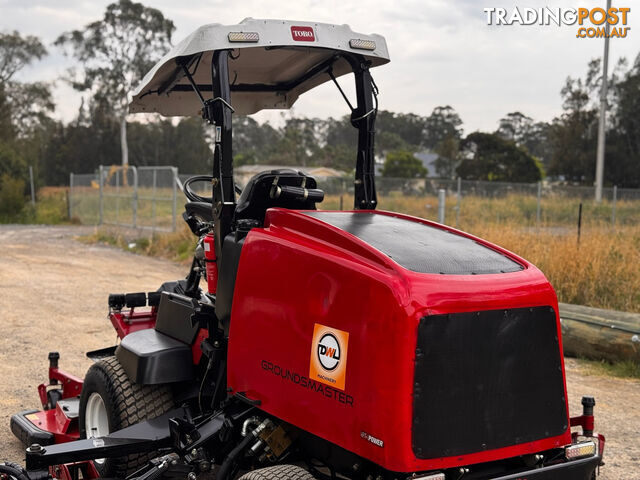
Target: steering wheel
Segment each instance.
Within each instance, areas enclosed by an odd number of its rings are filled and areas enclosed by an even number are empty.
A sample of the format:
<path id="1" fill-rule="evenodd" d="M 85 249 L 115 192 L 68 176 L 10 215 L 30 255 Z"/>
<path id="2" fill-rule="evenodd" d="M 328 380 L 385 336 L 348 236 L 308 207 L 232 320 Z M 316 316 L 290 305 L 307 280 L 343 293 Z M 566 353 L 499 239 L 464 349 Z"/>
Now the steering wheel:
<path id="1" fill-rule="evenodd" d="M 196 202 L 213 203 L 212 197 L 207 197 L 201 196 L 192 191 L 191 185 L 192 183 L 201 182 L 208 182 L 210 185 L 214 177 L 205 175 L 199 175 L 197 176 L 193 176 L 189 178 L 184 182 L 183 186 L 183 190 L 186 197 L 190 200 Z M 242 193 L 242 189 L 236 184 L 234 184 L 234 188 L 235 192 L 239 195 Z"/>

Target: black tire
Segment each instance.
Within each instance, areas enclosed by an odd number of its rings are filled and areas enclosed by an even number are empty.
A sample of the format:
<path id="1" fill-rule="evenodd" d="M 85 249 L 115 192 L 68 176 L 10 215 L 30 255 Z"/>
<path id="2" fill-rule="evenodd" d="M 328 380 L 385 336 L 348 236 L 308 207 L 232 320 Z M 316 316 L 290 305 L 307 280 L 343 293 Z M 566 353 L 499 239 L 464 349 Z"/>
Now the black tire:
<path id="1" fill-rule="evenodd" d="M 311 473 L 303 468 L 295 465 L 283 464 L 254 470 L 244 474 L 238 480 L 316 480 Z"/>
<path id="2" fill-rule="evenodd" d="M 118 360 L 114 357 L 108 357 L 93 364 L 86 373 L 80 398 L 79 413 L 79 429 L 81 438 L 87 438 L 86 425 L 86 408 L 89 397 L 94 393 L 99 394 L 104 404 L 108 419 L 109 433 L 113 432 L 145 420 L 152 419 L 165 413 L 173 407 L 173 398 L 170 388 L 166 385 L 139 385 L 130 381 Z M 103 463 L 94 462 L 101 477 L 111 477 L 124 478 L 138 469 L 156 455 L 152 452 L 113 458 L 106 458 Z"/>

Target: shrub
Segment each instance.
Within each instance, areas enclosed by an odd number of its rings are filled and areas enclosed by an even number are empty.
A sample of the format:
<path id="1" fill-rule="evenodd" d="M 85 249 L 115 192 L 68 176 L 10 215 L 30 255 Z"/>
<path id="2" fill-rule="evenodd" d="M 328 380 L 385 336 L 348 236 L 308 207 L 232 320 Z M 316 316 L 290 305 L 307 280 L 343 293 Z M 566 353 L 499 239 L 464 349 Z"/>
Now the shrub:
<path id="1" fill-rule="evenodd" d="M 12 177 L 5 173 L 0 178 L 0 219 L 7 221 L 15 221 L 20 215 L 23 210 L 26 203 L 25 188 L 25 182 L 21 179 Z"/>

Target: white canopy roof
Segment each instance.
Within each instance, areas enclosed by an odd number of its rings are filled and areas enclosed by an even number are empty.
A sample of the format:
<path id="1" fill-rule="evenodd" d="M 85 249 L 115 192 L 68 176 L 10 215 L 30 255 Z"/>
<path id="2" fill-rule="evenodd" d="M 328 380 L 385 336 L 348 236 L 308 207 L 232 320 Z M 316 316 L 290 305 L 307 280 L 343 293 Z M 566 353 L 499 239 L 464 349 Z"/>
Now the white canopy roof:
<path id="1" fill-rule="evenodd" d="M 321 23 L 278 20 L 260 20 L 248 18 L 237 25 L 208 24 L 199 28 L 167 53 L 146 75 L 140 85 L 133 93 L 133 99 L 129 106 L 130 113 L 157 112 L 166 116 L 184 116 L 199 115 L 202 105 L 177 60 L 193 58 L 189 70 L 196 84 L 200 85 L 204 99 L 211 98 L 211 63 L 214 50 L 234 49 L 229 59 L 229 80 L 231 87 L 231 103 L 236 113 L 249 114 L 265 109 L 289 109 L 302 93 L 331 79 L 326 73 L 313 75 L 314 69 L 341 52 L 361 54 L 375 66 L 390 62 L 385 39 L 377 34 L 366 35 L 354 32 L 348 25 L 334 25 Z M 336 77 L 351 72 L 349 64 L 341 57 L 333 64 L 333 73 Z M 262 91 L 252 91 L 256 86 L 260 86 Z"/>

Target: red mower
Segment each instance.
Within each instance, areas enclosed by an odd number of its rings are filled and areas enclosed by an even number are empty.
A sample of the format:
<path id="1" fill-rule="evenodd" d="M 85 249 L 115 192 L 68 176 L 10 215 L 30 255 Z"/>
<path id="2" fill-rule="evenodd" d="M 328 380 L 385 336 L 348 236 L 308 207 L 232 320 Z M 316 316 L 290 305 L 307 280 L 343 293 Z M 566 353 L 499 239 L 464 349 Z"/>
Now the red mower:
<path id="1" fill-rule="evenodd" d="M 604 437 L 593 432 L 593 398 L 583 397 L 584 414 L 569 417 L 557 300 L 552 287 L 537 267 L 501 248 L 452 228 L 406 215 L 376 210 L 373 146 L 378 92 L 369 70 L 390 61 L 384 37 L 361 34 L 344 25 L 248 19 L 236 26 L 208 25 L 197 30 L 166 55 L 145 77 L 130 106 L 131 112 L 158 112 L 164 115 L 202 115 L 213 127 L 215 142 L 213 176 L 192 177 L 185 184 L 185 220 L 198 239 L 188 278 L 163 284 L 157 292 L 109 295 L 109 317 L 119 337 L 118 345 L 87 353 L 95 362 L 82 380 L 59 370 L 59 354 L 50 353 L 49 384 L 38 387 L 43 410 L 15 414 L 11 429 L 26 445 L 26 470 L 14 464 L 0 464 L 1 480 L 121 478 L 148 480 L 171 478 L 194 480 L 214 473 L 216 480 L 374 480 L 499 480 L 593 480 L 603 457 Z M 322 211 L 315 208 L 325 197 L 313 178 L 295 170 L 267 170 L 253 177 L 242 191 L 234 183 L 232 163 L 232 115 L 291 106 L 302 93 L 327 81 L 333 81 L 351 109 L 351 122 L 358 132 L 353 211 Z M 353 73 L 356 98 L 352 106 L 335 78 Z M 206 182 L 212 186 L 212 197 L 197 195 L 194 183 Z"/>

